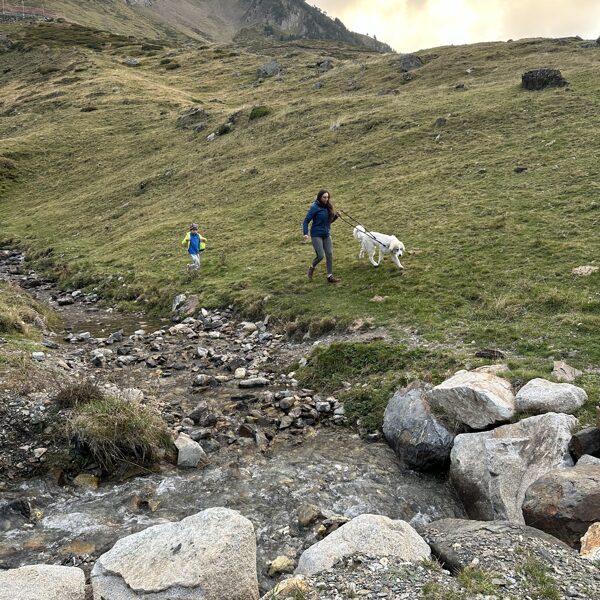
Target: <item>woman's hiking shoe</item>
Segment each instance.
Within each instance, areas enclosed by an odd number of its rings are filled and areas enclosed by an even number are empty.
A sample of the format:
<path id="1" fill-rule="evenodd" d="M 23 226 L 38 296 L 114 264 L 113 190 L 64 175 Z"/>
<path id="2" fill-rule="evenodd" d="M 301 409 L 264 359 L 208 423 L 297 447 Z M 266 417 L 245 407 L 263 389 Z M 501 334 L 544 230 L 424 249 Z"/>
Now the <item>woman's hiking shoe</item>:
<path id="1" fill-rule="evenodd" d="M 308 270 L 307 276 L 309 280 L 312 280 L 314 275 L 315 267 L 311 265 Z"/>
<path id="2" fill-rule="evenodd" d="M 332 284 L 338 283 L 340 280 L 332 275 L 328 276 L 327 277 L 327 281 Z"/>

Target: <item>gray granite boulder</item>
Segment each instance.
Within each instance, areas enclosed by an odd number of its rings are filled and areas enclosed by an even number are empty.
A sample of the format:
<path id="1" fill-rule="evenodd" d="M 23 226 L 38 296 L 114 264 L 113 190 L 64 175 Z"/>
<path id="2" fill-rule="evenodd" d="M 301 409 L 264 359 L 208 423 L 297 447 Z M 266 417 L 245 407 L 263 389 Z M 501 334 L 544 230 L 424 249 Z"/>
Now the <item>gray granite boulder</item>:
<path id="1" fill-rule="evenodd" d="M 256 543 L 253 525 L 238 512 L 224 508 L 211 508 L 177 522 L 154 526 L 119 540 L 111 550 L 100 557 L 92 570 L 91 579 L 95 598 L 105 598 L 109 600 L 224 600 L 255 600 L 259 598 L 256 563 Z"/>
<path id="2" fill-rule="evenodd" d="M 522 508 L 525 522 L 558 538 L 573 547 L 579 547 L 580 539 L 594 522 L 600 521 L 600 465 L 578 465 L 572 468 L 552 471 L 546 474 L 533 483 L 527 490 Z"/>
<path id="3" fill-rule="evenodd" d="M 454 438 L 453 434 L 449 432 L 439 419 L 432 415 L 429 405 L 429 393 L 433 386 L 424 382 L 416 381 L 406 388 L 397 391 L 390 400 L 384 414 L 383 431 L 387 441 L 402 461 L 412 468 L 420 470 L 427 470 L 443 468 L 449 464 L 451 450 Z"/>
<path id="4" fill-rule="evenodd" d="M 384 516 L 363 514 L 358 516 L 334 531 L 321 541 L 305 550 L 301 556 L 295 574 L 310 576 L 329 569 L 342 558 L 357 554 L 361 554 L 376 557 L 394 556 L 410 562 L 417 562 L 430 557 L 430 548 L 411 526 L 404 521 L 394 520 Z"/>
<path id="5" fill-rule="evenodd" d="M 516 423 L 499 427 L 491 431 L 457 435 L 451 454 L 450 478 L 470 517 L 481 520 L 507 520 L 524 523 L 521 509 L 527 488 L 540 477 L 553 470 L 574 466 L 568 450 L 571 433 L 577 421 L 574 416 L 552 413 L 531 417 Z"/>
<path id="6" fill-rule="evenodd" d="M 520 389 L 516 396 L 516 408 L 518 413 L 539 414 L 550 412 L 573 414 L 587 401 L 587 394 L 583 389 L 569 383 L 554 383 L 541 378 L 536 378 L 531 380 Z"/>
<path id="7" fill-rule="evenodd" d="M 79 568 L 50 565 L 32 565 L 0 572 L 0 600 L 85 600 L 85 573 Z"/>
<path id="8" fill-rule="evenodd" d="M 433 389 L 430 394 L 430 404 L 433 411 L 441 416 L 456 429 L 463 425 L 475 430 L 484 429 L 491 425 L 504 423 L 510 420 L 515 412 L 515 399 L 510 382 L 491 373 L 468 371 L 462 370 Z"/>
<path id="9" fill-rule="evenodd" d="M 414 54 L 402 54 L 398 61 L 400 68 L 402 72 L 407 72 L 419 68 L 423 65 L 422 59 L 418 56 Z"/>

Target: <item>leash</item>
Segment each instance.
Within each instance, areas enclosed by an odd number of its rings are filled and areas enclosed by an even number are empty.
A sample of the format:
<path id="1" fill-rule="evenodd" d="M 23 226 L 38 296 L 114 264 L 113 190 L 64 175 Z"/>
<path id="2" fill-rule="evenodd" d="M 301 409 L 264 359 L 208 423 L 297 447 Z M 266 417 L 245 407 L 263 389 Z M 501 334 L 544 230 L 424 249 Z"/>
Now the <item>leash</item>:
<path id="1" fill-rule="evenodd" d="M 358 225 L 364 229 L 363 233 L 369 237 L 379 246 L 385 249 L 387 246 L 377 239 L 372 232 L 371 232 L 363 225 L 359 221 L 355 219 L 347 212 L 342 210 L 338 210 L 338 217 L 344 222 L 354 229 Z M 344 217 L 341 217 L 343 213 Z"/>

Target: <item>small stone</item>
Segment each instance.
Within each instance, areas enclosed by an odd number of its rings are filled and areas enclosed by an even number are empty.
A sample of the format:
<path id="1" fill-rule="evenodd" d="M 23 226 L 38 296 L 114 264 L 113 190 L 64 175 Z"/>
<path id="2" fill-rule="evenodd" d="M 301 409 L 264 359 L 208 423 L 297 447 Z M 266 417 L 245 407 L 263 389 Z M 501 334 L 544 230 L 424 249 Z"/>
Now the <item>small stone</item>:
<path id="1" fill-rule="evenodd" d="M 295 561 L 287 556 L 282 555 L 273 560 L 270 565 L 268 571 L 269 576 L 273 577 L 282 573 L 293 573 L 295 566 Z"/>
<path id="2" fill-rule="evenodd" d="M 75 477 L 73 481 L 73 485 L 79 488 L 88 489 L 94 490 L 99 488 L 99 478 L 91 474 L 81 473 Z"/>
<path id="3" fill-rule="evenodd" d="M 298 523 L 300 526 L 305 528 L 316 522 L 317 520 L 323 516 L 321 510 L 316 506 L 312 504 L 303 504 L 298 507 L 297 511 L 298 519 Z"/>
<path id="4" fill-rule="evenodd" d="M 40 448 L 36 448 L 33 453 L 34 453 L 34 457 L 37 459 L 39 459 L 49 450 L 46 448 L 42 447 Z"/>
<path id="5" fill-rule="evenodd" d="M 234 377 L 234 378 L 240 380 L 244 379 L 247 375 L 247 371 L 245 367 L 240 367 L 236 369 L 235 368 Z"/>
<path id="6" fill-rule="evenodd" d="M 46 356 L 44 352 L 32 352 L 31 356 L 33 360 L 35 360 L 39 362 L 41 362 L 45 360 Z"/>

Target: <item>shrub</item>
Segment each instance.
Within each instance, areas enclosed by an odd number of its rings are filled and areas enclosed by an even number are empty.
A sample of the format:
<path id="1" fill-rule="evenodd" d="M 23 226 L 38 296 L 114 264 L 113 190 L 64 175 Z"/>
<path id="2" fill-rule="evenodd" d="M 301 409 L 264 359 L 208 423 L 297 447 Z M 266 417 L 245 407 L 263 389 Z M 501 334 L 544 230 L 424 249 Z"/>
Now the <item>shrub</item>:
<path id="1" fill-rule="evenodd" d="M 122 465 L 148 466 L 160 459 L 165 450 L 171 449 L 173 445 L 171 434 L 159 414 L 152 409 L 135 402 L 130 402 L 119 398 L 107 397 L 79 406 L 68 424 L 68 433 L 82 451 L 89 454 L 107 473 Z"/>
<path id="2" fill-rule="evenodd" d="M 250 121 L 266 116 L 272 112 L 272 109 L 267 106 L 256 106 L 252 108 L 249 117 Z"/>
<path id="3" fill-rule="evenodd" d="M 230 133 L 232 128 L 230 124 L 229 123 L 225 123 L 225 124 L 220 125 L 218 129 L 217 130 L 217 135 L 222 136 Z"/>
<path id="4" fill-rule="evenodd" d="M 90 381 L 83 381 L 68 386 L 60 390 L 54 399 L 57 404 L 63 408 L 76 408 L 94 401 L 99 401 L 103 399 L 104 395 L 102 391 L 97 385 Z"/>
<path id="5" fill-rule="evenodd" d="M 182 66 L 178 63 L 172 62 L 168 64 L 167 64 L 165 68 L 168 72 L 168 70 L 173 70 L 178 69 Z"/>

